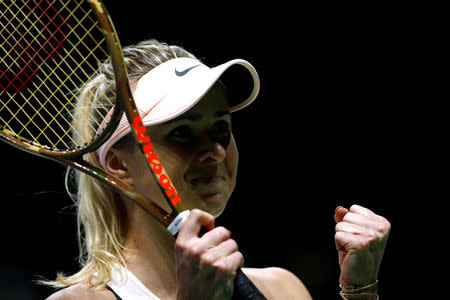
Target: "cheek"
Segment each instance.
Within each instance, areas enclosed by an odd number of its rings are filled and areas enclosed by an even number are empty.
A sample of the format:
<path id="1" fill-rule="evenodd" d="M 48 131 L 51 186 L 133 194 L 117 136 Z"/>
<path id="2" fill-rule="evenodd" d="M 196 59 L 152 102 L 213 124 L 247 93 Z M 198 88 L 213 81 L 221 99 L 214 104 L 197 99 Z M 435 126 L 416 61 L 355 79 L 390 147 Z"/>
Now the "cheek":
<path id="1" fill-rule="evenodd" d="M 129 159 L 132 163 L 130 166 L 130 172 L 133 179 L 133 185 L 138 191 L 148 196 L 160 206 L 170 212 L 170 209 L 163 194 L 160 189 L 154 177 L 147 166 L 147 162 L 143 155 L 142 156 L 139 152 L 138 155 L 134 155 L 133 160 Z M 161 163 L 169 176 L 177 191 L 179 194 L 184 188 L 182 176 L 185 164 L 183 159 L 176 155 L 172 152 L 168 152 L 166 148 L 160 146 L 158 147 L 154 146 Z"/>
<path id="2" fill-rule="evenodd" d="M 182 151 L 173 151 L 178 149 L 174 147 L 170 148 L 163 145 L 159 145 L 158 147 L 155 147 L 156 150 L 161 163 L 172 181 L 176 187 L 180 185 L 183 181 L 184 175 L 188 167 L 187 161 L 186 157 Z"/>
<path id="3" fill-rule="evenodd" d="M 238 152 L 236 144 L 233 136 L 232 136 L 229 144 L 226 150 L 227 151 L 227 155 L 225 159 L 225 165 L 229 175 L 234 181 L 236 180 L 238 164 Z"/>

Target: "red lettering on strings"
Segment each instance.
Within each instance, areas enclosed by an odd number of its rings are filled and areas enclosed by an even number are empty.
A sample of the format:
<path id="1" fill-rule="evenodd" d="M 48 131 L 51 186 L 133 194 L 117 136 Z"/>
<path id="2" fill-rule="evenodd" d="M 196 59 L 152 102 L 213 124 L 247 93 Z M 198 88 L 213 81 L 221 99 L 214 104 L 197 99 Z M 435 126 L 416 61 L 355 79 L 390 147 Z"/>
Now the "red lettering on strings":
<path id="1" fill-rule="evenodd" d="M 4 41 L 4 45 L 12 50 L 0 65 L 0 87 L 5 91 L 15 93 L 21 93 L 23 89 L 27 89 L 41 66 L 49 59 L 55 58 L 60 55 L 63 44 L 67 37 L 65 33 L 69 28 L 65 28 L 66 21 L 52 3 L 48 0 L 34 0 L 25 2 L 26 8 L 34 13 L 28 13 L 29 19 L 33 16 L 37 18 L 38 22 L 33 19 L 28 20 L 41 27 L 34 29 L 40 33 L 33 36 L 23 24 L 23 20 L 19 18 L 8 20 L 8 22 L 1 25 L 5 26 L 0 32 L 0 38 Z"/>

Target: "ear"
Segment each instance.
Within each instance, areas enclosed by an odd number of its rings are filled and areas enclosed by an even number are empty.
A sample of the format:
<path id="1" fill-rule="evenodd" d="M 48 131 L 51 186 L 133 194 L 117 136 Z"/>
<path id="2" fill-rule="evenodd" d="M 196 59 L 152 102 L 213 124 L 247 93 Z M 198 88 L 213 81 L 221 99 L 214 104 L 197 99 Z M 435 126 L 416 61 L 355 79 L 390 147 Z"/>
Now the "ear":
<path id="1" fill-rule="evenodd" d="M 111 174 L 127 183 L 127 184 L 133 185 L 133 180 L 128 170 L 126 161 L 123 154 L 117 149 L 111 148 L 108 152 L 106 158 L 106 171 Z"/>

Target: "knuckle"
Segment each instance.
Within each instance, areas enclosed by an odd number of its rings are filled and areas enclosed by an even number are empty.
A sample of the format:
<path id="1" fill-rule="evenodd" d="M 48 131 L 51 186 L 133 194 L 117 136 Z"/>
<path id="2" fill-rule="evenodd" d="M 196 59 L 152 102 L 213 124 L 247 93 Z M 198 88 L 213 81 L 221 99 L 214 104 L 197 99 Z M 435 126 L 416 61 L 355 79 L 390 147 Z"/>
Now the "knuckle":
<path id="1" fill-rule="evenodd" d="M 360 248 L 363 249 L 368 248 L 371 242 L 371 240 L 367 238 L 363 238 L 359 240 Z"/>
<path id="2" fill-rule="evenodd" d="M 341 231 L 337 231 L 334 236 L 335 240 L 340 240 L 342 237 L 342 232 Z"/>
<path id="3" fill-rule="evenodd" d="M 238 251 L 235 251 L 232 255 L 226 258 L 219 259 L 213 262 L 212 265 L 218 274 L 221 274 L 227 276 L 233 275 L 239 267 L 239 266 L 243 265 L 244 261 L 244 257 L 242 253 Z"/>
<path id="4" fill-rule="evenodd" d="M 238 251 L 237 254 L 238 258 L 241 264 L 242 263 L 244 262 L 244 257 L 242 253 Z"/>
<path id="5" fill-rule="evenodd" d="M 368 229 L 367 231 L 367 235 L 370 241 L 374 240 L 378 238 L 378 235 L 376 231 L 372 229 Z"/>
<path id="6" fill-rule="evenodd" d="M 388 220 L 383 217 L 383 222 L 382 220 L 383 227 L 382 225 L 383 229 L 383 232 L 389 232 L 391 229 L 391 224 Z"/>
<path id="7" fill-rule="evenodd" d="M 210 222 L 214 221 L 214 217 L 209 213 L 201 210 L 199 209 L 193 209 L 190 213 L 190 217 L 198 221 L 199 220 L 201 220 L 202 224 L 204 222 Z"/>
<path id="8" fill-rule="evenodd" d="M 179 239 L 178 238 L 175 242 L 174 247 L 175 251 L 183 251 L 187 248 L 184 242 Z"/>
<path id="9" fill-rule="evenodd" d="M 377 223 L 374 227 L 374 230 L 378 232 L 379 233 L 384 233 L 386 231 L 386 227 L 385 225 L 381 223 Z"/>
<path id="10" fill-rule="evenodd" d="M 378 232 L 383 235 L 389 232 L 391 227 L 391 225 L 389 221 L 382 217 L 381 221 L 377 222 L 375 226 L 374 225 L 374 229 Z"/>
<path id="11" fill-rule="evenodd" d="M 193 209 L 190 214 L 192 214 L 197 218 L 210 218 L 211 216 L 210 214 L 202 210 L 198 209 Z"/>
<path id="12" fill-rule="evenodd" d="M 216 271 L 222 274 L 225 274 L 231 272 L 231 268 L 229 263 L 227 263 L 227 261 L 223 259 L 219 259 L 221 260 L 218 260 L 213 263 L 213 267 L 217 270 Z"/>
<path id="13" fill-rule="evenodd" d="M 215 261 L 214 257 L 210 254 L 207 254 L 207 253 L 201 256 L 201 264 L 206 265 L 213 265 Z"/>
<path id="14" fill-rule="evenodd" d="M 190 215 L 194 216 L 192 217 L 197 217 L 197 218 L 203 214 L 203 211 L 202 211 L 198 209 L 193 209 L 192 211 L 191 209 Z"/>
<path id="15" fill-rule="evenodd" d="M 237 248 L 238 250 L 238 245 L 236 241 L 233 239 L 229 239 L 228 242 L 233 250 L 234 248 L 236 252 Z"/>
<path id="16" fill-rule="evenodd" d="M 199 245 L 195 245 L 189 248 L 188 249 L 188 254 L 192 257 L 200 257 L 203 251 L 202 247 L 199 246 Z"/>

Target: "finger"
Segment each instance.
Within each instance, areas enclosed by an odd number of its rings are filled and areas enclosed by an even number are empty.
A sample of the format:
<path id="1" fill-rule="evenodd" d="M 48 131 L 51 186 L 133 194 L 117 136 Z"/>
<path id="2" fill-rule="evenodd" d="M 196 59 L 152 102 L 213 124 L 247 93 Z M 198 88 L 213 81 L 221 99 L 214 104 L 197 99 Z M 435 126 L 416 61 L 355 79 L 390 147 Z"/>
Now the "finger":
<path id="1" fill-rule="evenodd" d="M 235 267 L 233 271 L 235 273 L 237 269 L 243 267 L 245 262 L 244 258 L 241 252 L 237 251 L 226 257 L 227 260 L 232 262 L 232 263 Z"/>
<path id="2" fill-rule="evenodd" d="M 228 240 L 213 248 L 209 250 L 214 256 L 221 257 L 226 257 L 232 254 L 233 253 L 238 251 L 238 247 L 237 242 L 232 239 L 228 239 Z"/>
<path id="3" fill-rule="evenodd" d="M 364 215 L 370 217 L 371 217 L 378 216 L 369 209 L 355 204 L 350 207 L 350 212 L 359 214 Z"/>
<path id="4" fill-rule="evenodd" d="M 348 212 L 350 213 L 346 214 L 342 221 L 354 224 L 368 228 L 371 228 L 376 227 L 376 223 L 378 223 L 371 218 L 357 213 Z"/>
<path id="5" fill-rule="evenodd" d="M 361 235 L 365 233 L 363 232 L 368 229 L 352 223 L 344 222 L 340 222 L 336 224 L 335 229 L 336 232 L 340 232 L 340 231 L 349 233 L 353 234 L 357 234 Z"/>
<path id="6" fill-rule="evenodd" d="M 349 233 L 355 235 L 359 235 L 367 238 L 372 241 L 372 240 L 376 240 L 382 238 L 383 234 L 380 233 L 371 228 L 364 227 L 354 224 L 345 222 L 341 222 L 336 225 L 336 232 L 344 232 Z"/>
<path id="7" fill-rule="evenodd" d="M 221 259 L 225 258 L 230 255 L 238 251 L 238 247 L 237 243 L 233 240 L 229 239 L 220 244 L 215 247 L 209 249 L 202 255 L 201 260 L 201 264 L 205 265 L 209 265 L 211 266 Z"/>
<path id="8" fill-rule="evenodd" d="M 346 252 L 355 251 L 363 249 L 368 247 L 370 240 L 365 237 L 361 235 L 356 235 L 348 232 L 342 231 L 338 231 L 335 235 L 336 248 L 340 251 L 342 251 L 345 249 Z"/>
<path id="9" fill-rule="evenodd" d="M 376 225 L 382 229 L 386 227 L 390 227 L 390 225 L 389 221 L 382 216 L 381 216 L 366 208 L 358 205 L 352 205 L 351 209 L 350 207 L 350 212 L 365 216 L 373 221 L 378 223 L 378 225 Z"/>
<path id="10" fill-rule="evenodd" d="M 214 263 L 214 267 L 220 272 L 222 273 L 236 275 L 237 269 L 243 266 L 244 264 L 244 258 L 241 252 L 237 251 L 219 260 Z"/>
<path id="11" fill-rule="evenodd" d="M 341 206 L 338 206 L 335 211 L 334 218 L 336 223 L 341 222 L 344 217 L 349 211 L 345 208 Z"/>
<path id="12" fill-rule="evenodd" d="M 187 219 L 183 223 L 180 228 L 177 239 L 182 240 L 186 239 L 190 239 L 195 236 L 198 236 L 202 227 L 206 228 L 208 231 L 214 229 L 214 217 L 210 214 L 206 212 L 197 209 L 193 209 L 190 213 Z"/>
<path id="13" fill-rule="evenodd" d="M 353 213 L 349 213 L 343 218 L 343 222 L 354 224 L 361 227 L 365 228 L 363 235 L 373 238 L 381 238 L 386 237 L 390 230 L 390 223 L 382 217 L 376 218 L 372 218 L 362 215 Z"/>
<path id="14" fill-rule="evenodd" d="M 206 244 L 208 248 L 212 248 L 229 239 L 231 235 L 231 232 L 225 228 L 221 226 L 211 230 L 204 234 L 201 238 Z"/>

